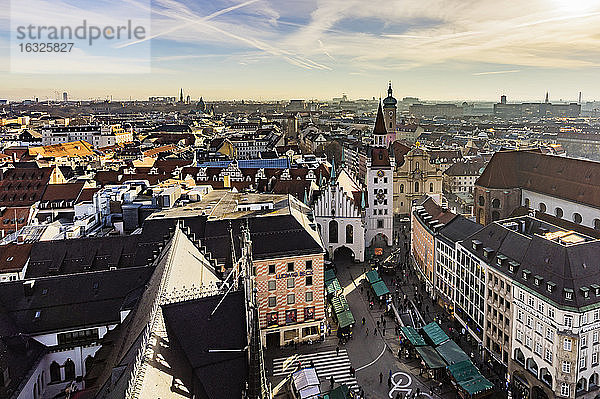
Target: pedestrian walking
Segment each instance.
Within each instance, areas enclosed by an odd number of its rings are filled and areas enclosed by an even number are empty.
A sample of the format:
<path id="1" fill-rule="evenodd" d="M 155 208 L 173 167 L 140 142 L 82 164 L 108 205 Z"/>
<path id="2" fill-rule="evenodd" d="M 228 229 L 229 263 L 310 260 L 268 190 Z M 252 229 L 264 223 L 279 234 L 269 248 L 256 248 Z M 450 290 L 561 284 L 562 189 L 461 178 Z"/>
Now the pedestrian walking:
<path id="1" fill-rule="evenodd" d="M 389 378 L 388 376 L 388 389 L 391 389 L 392 381 L 391 375 Z"/>
<path id="2" fill-rule="evenodd" d="M 380 321 L 378 319 L 376 322 L 377 327 L 378 329 L 380 325 Z"/>
<path id="3" fill-rule="evenodd" d="M 384 321 L 384 315 L 382 314 L 381 313 L 380 317 L 382 324 Z"/>
<path id="4" fill-rule="evenodd" d="M 388 375 L 389 378 L 393 377 L 392 376 L 392 371 L 390 368 Z"/>
<path id="5" fill-rule="evenodd" d="M 364 327 L 365 323 L 365 317 L 362 317 L 362 324 Z"/>
<path id="6" fill-rule="evenodd" d="M 375 328 L 374 331 L 374 335 L 377 335 L 377 328 Z"/>
<path id="7" fill-rule="evenodd" d="M 383 375 L 382 372 L 380 372 L 379 377 L 379 383 L 381 384 L 383 379 Z"/>
<path id="8" fill-rule="evenodd" d="M 330 376 L 330 386 L 332 390 L 334 386 L 334 377 L 332 376 Z"/>
<path id="9" fill-rule="evenodd" d="M 338 345 L 336 348 L 336 355 L 339 356 L 339 353 L 340 349 Z"/>
<path id="10" fill-rule="evenodd" d="M 382 330 L 382 335 L 385 336 L 385 326 Z"/>
<path id="11" fill-rule="evenodd" d="M 367 326 L 366 331 L 366 336 L 370 335 L 369 334 L 369 330 Z"/>
<path id="12" fill-rule="evenodd" d="M 385 329 L 386 325 L 386 319 L 384 319 L 383 322 L 383 326 Z"/>

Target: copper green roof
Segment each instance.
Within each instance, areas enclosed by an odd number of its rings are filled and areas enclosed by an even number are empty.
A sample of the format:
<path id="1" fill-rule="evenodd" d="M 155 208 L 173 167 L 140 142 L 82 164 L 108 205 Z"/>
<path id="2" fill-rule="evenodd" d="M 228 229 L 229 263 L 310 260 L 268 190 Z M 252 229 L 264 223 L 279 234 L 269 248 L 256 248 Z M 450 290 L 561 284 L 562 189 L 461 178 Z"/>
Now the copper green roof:
<path id="1" fill-rule="evenodd" d="M 347 310 L 339 314 L 337 314 L 338 323 L 340 328 L 344 328 L 345 327 L 350 326 L 355 323 L 355 320 L 351 311 Z"/>
<path id="2" fill-rule="evenodd" d="M 339 295 L 341 296 L 333 297 L 331 300 L 332 306 L 334 310 L 334 313 L 338 314 L 348 310 L 350 309 L 346 299 L 343 295 Z"/>
<path id="3" fill-rule="evenodd" d="M 383 281 L 380 280 L 372 284 L 371 286 L 376 296 L 379 297 L 390 293 L 386 285 Z"/>
<path id="4" fill-rule="evenodd" d="M 334 279 L 335 278 L 336 278 L 335 272 L 331 269 L 326 269 L 324 273 L 324 281 L 326 282 Z"/>
<path id="5" fill-rule="evenodd" d="M 476 368 L 470 360 L 465 360 L 448 366 L 448 370 L 452 376 L 457 382 L 462 389 L 470 395 L 474 395 L 492 388 L 493 384 L 480 374 L 479 370 Z"/>
<path id="6" fill-rule="evenodd" d="M 429 368 L 433 369 L 437 369 L 446 367 L 446 363 L 441 357 L 432 347 L 428 346 L 418 346 L 414 347 Z"/>
<path id="7" fill-rule="evenodd" d="M 450 365 L 456 364 L 466 360 L 470 361 L 469 357 L 453 340 L 449 340 L 435 348 L 436 350 L 445 361 Z"/>
<path id="8" fill-rule="evenodd" d="M 449 339 L 447 335 L 442 329 L 436 322 L 431 322 L 433 323 L 428 324 L 422 328 L 423 332 L 427 338 L 432 342 L 433 346 L 437 346 L 443 343 Z"/>
<path id="9" fill-rule="evenodd" d="M 328 294 L 335 294 L 336 292 L 341 291 L 341 286 L 337 278 L 333 278 L 335 279 L 325 282 L 326 288 Z"/>
<path id="10" fill-rule="evenodd" d="M 377 271 L 376 270 L 372 270 L 368 272 L 367 272 L 365 276 L 366 276 L 367 280 L 370 284 L 372 284 L 376 282 L 381 280 L 381 279 Z"/>
<path id="11" fill-rule="evenodd" d="M 417 347 L 418 346 L 426 346 L 426 342 L 424 340 L 413 327 L 407 326 L 401 326 L 401 330 L 404 337 L 409 340 L 413 346 Z"/>

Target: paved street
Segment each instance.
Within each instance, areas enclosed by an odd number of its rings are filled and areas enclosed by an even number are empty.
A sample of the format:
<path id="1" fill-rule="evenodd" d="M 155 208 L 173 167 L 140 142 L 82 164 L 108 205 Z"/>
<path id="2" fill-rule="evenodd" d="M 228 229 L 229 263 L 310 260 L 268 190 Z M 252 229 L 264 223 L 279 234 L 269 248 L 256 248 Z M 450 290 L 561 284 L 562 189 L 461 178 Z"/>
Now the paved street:
<path id="1" fill-rule="evenodd" d="M 267 367 L 271 372 L 272 387 L 275 387 L 295 370 L 299 360 L 302 365 L 310 365 L 311 360 L 317 370 L 323 392 L 330 389 L 330 378 L 333 374 L 335 386 L 345 383 L 359 392 L 364 391 L 364 398 L 396 398 L 397 393 L 405 396 L 418 390 L 423 398 L 457 398 L 456 391 L 449 385 L 440 386 L 438 382 L 429 378 L 425 374 L 421 375 L 420 361 L 414 359 L 399 359 L 397 355 L 400 347 L 399 339 L 395 331 L 396 323 L 394 319 L 384 315 L 384 309 L 375 304 L 373 310 L 369 309 L 368 287 L 363 282 L 363 275 L 370 269 L 364 264 L 354 262 L 348 259 L 336 259 L 337 276 L 356 321 L 353 332 L 353 337 L 346 345 L 341 345 L 336 336 L 336 324 L 330 319 L 332 333 L 323 342 L 310 345 L 301 345 L 296 348 L 283 348 L 266 352 Z M 420 326 L 422 318 L 426 324 L 437 319 L 446 332 L 468 353 L 473 352 L 473 359 L 476 364 L 482 364 L 476 347 L 472 348 L 470 342 L 460 337 L 453 322 L 449 321 L 444 311 L 427 297 L 413 271 L 408 273 L 398 288 L 399 297 L 406 295 L 407 299 L 415 303 L 420 302 L 419 315 L 414 316 Z M 395 276 L 380 273 L 392 293 L 396 293 L 396 288 L 392 281 Z M 398 230 L 398 246 L 404 248 L 404 235 Z M 481 371 L 493 380 L 496 376 L 483 366 Z M 405 264 L 405 251 L 400 251 L 400 265 Z M 355 371 L 355 378 L 350 373 L 351 365 Z M 398 276 L 405 276 L 404 272 L 398 271 Z M 391 252 L 391 248 L 386 248 L 386 255 Z M 456 333 L 450 333 L 451 326 Z M 341 350 L 336 355 L 336 347 Z"/>

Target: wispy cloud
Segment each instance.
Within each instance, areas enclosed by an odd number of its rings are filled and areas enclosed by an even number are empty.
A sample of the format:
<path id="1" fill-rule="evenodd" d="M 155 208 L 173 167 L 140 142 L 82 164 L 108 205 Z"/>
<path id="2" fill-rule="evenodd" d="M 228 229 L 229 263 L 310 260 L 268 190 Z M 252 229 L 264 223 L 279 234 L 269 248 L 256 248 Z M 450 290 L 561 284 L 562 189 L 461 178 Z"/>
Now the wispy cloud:
<path id="1" fill-rule="evenodd" d="M 492 71 L 473 73 L 474 76 L 490 75 L 501 74 L 517 73 L 521 71 L 519 70 L 503 70 L 499 71 Z"/>

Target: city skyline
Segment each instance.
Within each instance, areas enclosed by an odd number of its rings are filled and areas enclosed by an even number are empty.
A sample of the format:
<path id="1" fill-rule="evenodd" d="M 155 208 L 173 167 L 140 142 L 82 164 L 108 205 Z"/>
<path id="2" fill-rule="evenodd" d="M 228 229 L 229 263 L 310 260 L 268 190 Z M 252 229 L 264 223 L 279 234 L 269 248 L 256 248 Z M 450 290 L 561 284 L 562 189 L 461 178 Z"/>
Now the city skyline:
<path id="1" fill-rule="evenodd" d="M 346 94 L 352 99 L 384 96 L 386 82 L 392 80 L 397 98 L 408 96 L 446 101 L 461 99 L 470 100 L 497 101 L 503 93 L 512 101 L 541 101 L 546 90 L 554 100 L 575 101 L 582 90 L 584 101 L 600 97 L 600 84 L 596 78 L 600 57 L 600 48 L 594 30 L 600 20 L 600 2 L 587 0 L 553 0 L 522 3 L 514 1 L 499 5 L 489 1 L 467 3 L 456 1 L 444 2 L 443 7 L 435 1 L 366 3 L 357 1 L 278 2 L 263 0 L 207 2 L 196 1 L 157 0 L 152 3 L 152 34 L 148 36 L 152 47 L 152 74 L 28 74 L 10 73 L 8 51 L 0 59 L 0 77 L 4 83 L 0 97 L 15 100 L 24 98 L 55 99 L 57 93 L 68 92 L 71 99 L 109 98 L 120 99 L 143 99 L 155 95 L 172 95 L 181 87 L 195 99 L 201 96 L 209 100 L 248 99 L 328 99 Z M 5 14 L 0 45 L 6 49 L 10 47 L 9 19 Z M 121 47 L 134 49 L 140 41 L 133 41 Z M 84 0 L 77 6 L 85 9 L 90 3 Z"/>

